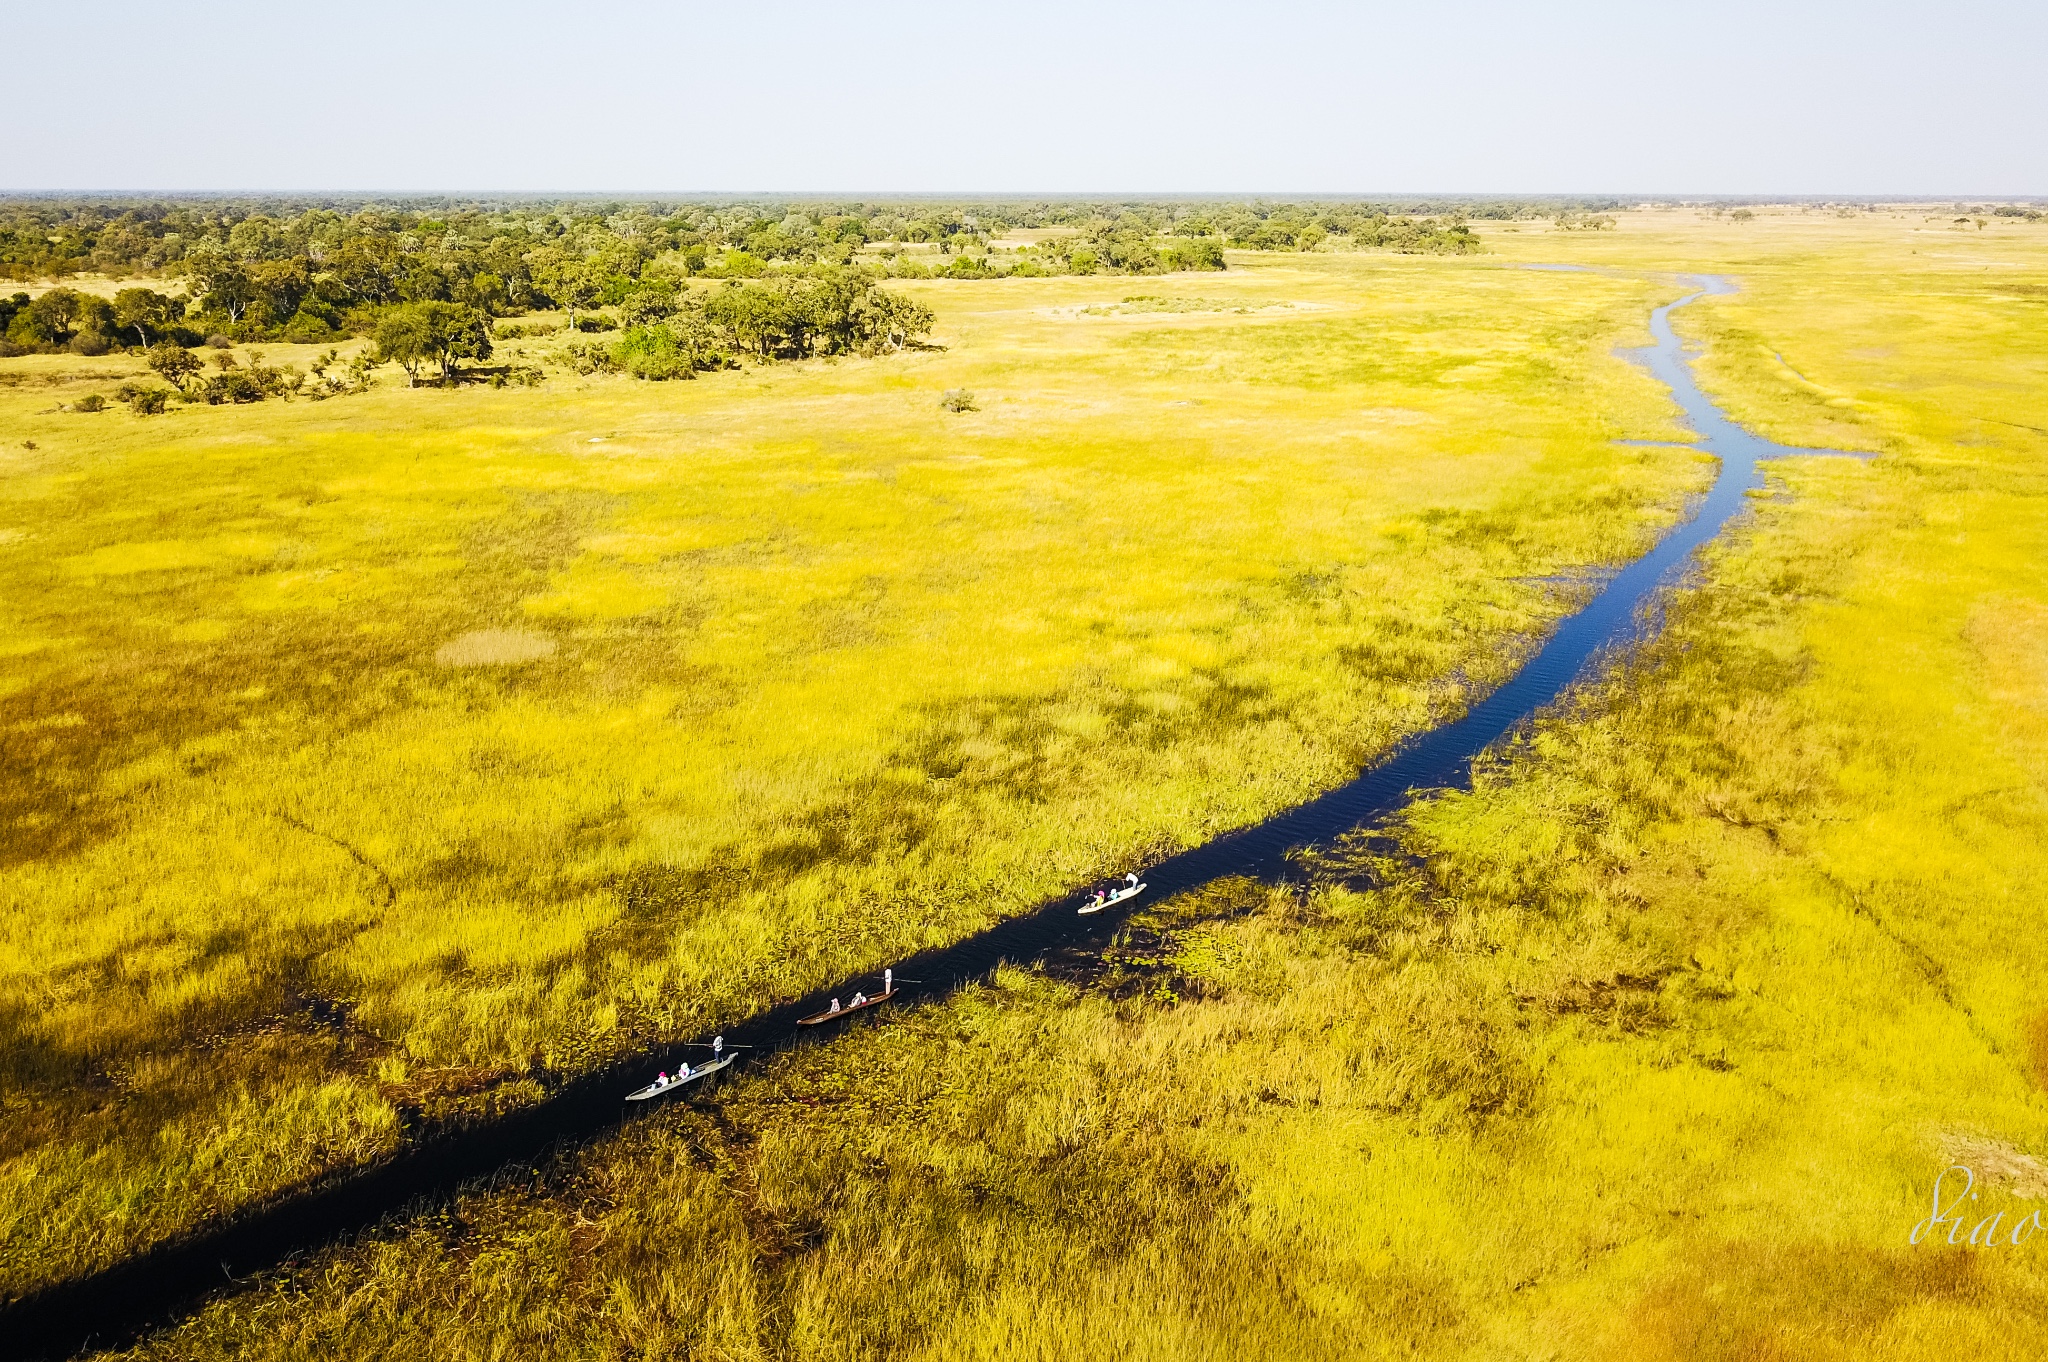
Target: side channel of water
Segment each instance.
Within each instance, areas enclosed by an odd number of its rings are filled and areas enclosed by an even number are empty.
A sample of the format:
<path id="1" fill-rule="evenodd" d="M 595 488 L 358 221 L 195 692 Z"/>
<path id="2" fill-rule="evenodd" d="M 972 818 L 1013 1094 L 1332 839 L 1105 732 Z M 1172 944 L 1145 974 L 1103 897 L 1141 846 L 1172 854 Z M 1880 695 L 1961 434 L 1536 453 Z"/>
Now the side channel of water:
<path id="1" fill-rule="evenodd" d="M 1399 809 L 1416 790 L 1463 785 L 1477 755 L 1561 694 L 1593 661 L 1650 628 L 1657 589 L 1737 512 L 1767 458 L 1833 452 L 1776 446 L 1741 429 L 1700 392 L 1669 314 L 1703 296 L 1735 291 L 1723 277 L 1690 276 L 1697 290 L 1652 312 L 1653 345 L 1630 355 L 1669 387 L 1705 448 L 1721 459 L 1716 481 L 1688 519 L 1668 532 L 1652 550 L 1614 575 L 1584 607 L 1562 621 L 1544 646 L 1514 676 L 1455 722 L 1421 735 L 1346 785 L 1250 828 L 1215 839 L 1146 869 L 1147 895 L 1125 908 L 1079 917 L 1080 895 L 1062 898 L 969 939 L 897 963 L 900 991 L 908 998 L 942 996 L 1008 962 L 1026 962 L 1107 940 L 1137 907 L 1226 876 L 1290 879 L 1290 849 L 1325 842 Z M 422 1199 L 448 1195 L 464 1183 L 617 1127 L 625 1110 L 621 1097 L 653 1073 L 700 1054 L 679 1044 L 656 1049 L 568 1083 L 539 1104 L 484 1125 L 424 1141 L 381 1164 L 336 1175 L 191 1236 L 0 1309 L 0 1334 L 14 1357 L 55 1357 L 124 1343 L 197 1307 L 235 1280 L 366 1228 Z M 824 1037 L 798 1032 L 794 1021 L 819 1009 L 828 998 L 876 988 L 877 979 L 861 976 L 728 1027 L 727 1043 L 748 1048 L 750 1057 Z"/>

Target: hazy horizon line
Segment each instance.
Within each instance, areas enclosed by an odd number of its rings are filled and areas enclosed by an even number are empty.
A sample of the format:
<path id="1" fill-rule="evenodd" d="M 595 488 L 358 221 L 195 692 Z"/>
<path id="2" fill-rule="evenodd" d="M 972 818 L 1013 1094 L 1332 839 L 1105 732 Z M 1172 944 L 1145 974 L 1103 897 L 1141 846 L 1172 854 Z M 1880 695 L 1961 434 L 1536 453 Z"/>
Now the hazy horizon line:
<path id="1" fill-rule="evenodd" d="M 2048 203 L 2048 194 L 1896 193 L 1653 192 L 1636 190 L 1391 190 L 1363 191 L 1210 190 L 1144 191 L 1094 190 L 829 190 L 819 189 L 605 190 L 218 188 L 175 189 L 97 188 L 90 189 L 0 188 L 0 199 L 109 198 L 259 198 L 547 200 L 608 199 L 675 201 L 736 199 L 1070 201 L 1098 199 L 1171 202 L 1283 200 L 1287 201 L 1407 199 L 1472 200 L 1610 199 L 1662 204 L 1717 202 L 1772 204 L 1991 202 L 2002 203 Z"/>

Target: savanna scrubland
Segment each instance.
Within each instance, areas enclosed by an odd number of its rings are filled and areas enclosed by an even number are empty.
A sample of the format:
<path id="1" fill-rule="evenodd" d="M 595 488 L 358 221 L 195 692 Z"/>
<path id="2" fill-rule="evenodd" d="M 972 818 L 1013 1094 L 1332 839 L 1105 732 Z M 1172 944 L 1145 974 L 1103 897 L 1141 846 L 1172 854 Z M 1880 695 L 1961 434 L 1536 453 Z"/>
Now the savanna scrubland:
<path id="1" fill-rule="evenodd" d="M 1187 280 L 917 283 L 944 349 L 719 372 L 684 387 L 561 372 L 536 389 L 373 390 L 343 402 L 131 416 L 47 411 L 53 395 L 116 380 L 133 358 L 9 360 L 6 526 L 10 771 L 7 972 L 6 1289 L 71 1275 L 305 1176 L 535 1095 L 557 1074 L 658 1034 L 688 1034 L 1301 799 L 1498 681 L 1598 570 L 1643 549 L 1712 473 L 1691 451 L 1612 442 L 1683 438 L 1657 385 L 1615 357 L 1681 270 L 1731 273 L 1744 290 L 1677 313 L 1710 393 L 1776 440 L 1874 455 L 1789 461 L 1668 602 L 1664 633 L 1481 765 L 1470 792 L 1425 794 L 1387 827 L 1319 856 L 1307 891 L 1228 883 L 1154 907 L 1095 965 L 1005 971 L 981 988 L 792 1055 L 539 1170 L 311 1259 L 143 1347 L 152 1355 L 1065 1355 L 1085 1346 L 1137 1355 L 1867 1356 L 1950 1347 L 2017 1355 L 2045 1320 L 2041 1247 L 1909 1243 L 1942 1167 L 1970 1161 L 2007 1228 L 2041 1203 L 2048 1037 L 2037 882 L 2048 743 L 2048 588 L 2039 568 L 2048 240 L 2029 222 L 1963 223 L 1909 215 L 1631 213 L 1612 232 L 1488 226 L 1476 260 L 1294 253 Z M 1595 276 L 1507 269 L 1534 260 L 1595 264 Z"/>

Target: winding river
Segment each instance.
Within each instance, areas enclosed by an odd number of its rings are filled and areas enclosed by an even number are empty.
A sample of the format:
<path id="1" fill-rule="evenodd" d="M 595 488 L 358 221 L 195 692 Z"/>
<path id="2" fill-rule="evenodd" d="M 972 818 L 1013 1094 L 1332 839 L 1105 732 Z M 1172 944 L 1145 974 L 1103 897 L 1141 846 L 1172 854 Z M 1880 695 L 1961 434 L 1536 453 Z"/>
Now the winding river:
<path id="1" fill-rule="evenodd" d="M 1759 481 L 1760 460 L 1832 452 L 1778 446 L 1742 430 L 1700 391 L 1669 315 L 1701 297 L 1735 291 L 1718 276 L 1685 276 L 1696 291 L 1654 310 L 1650 322 L 1654 345 L 1628 354 L 1668 387 L 1703 446 L 1721 461 L 1713 488 L 1650 551 L 1613 575 L 1587 604 L 1560 622 L 1546 643 L 1514 676 L 1454 722 L 1420 735 L 1349 783 L 1271 819 L 1188 850 L 1146 869 L 1147 895 L 1126 909 L 1079 917 L 1080 895 L 1065 897 L 962 942 L 897 963 L 900 990 L 910 996 L 939 997 L 1009 961 L 1026 961 L 1107 941 L 1133 908 L 1226 876 L 1292 878 L 1289 849 L 1327 841 L 1399 809 L 1416 790 L 1463 785 L 1478 754 L 1548 704 L 1609 650 L 1637 640 L 1651 626 L 1658 589 L 1730 520 Z M 274 1267 L 292 1255 L 364 1229 L 420 1198 L 446 1195 L 463 1182 L 543 1157 L 550 1148 L 601 1134 L 621 1121 L 621 1096 L 657 1068 L 674 1068 L 689 1052 L 677 1045 L 654 1050 L 569 1082 L 542 1102 L 489 1123 L 422 1142 L 376 1166 L 344 1172 L 195 1235 L 30 1297 L 0 1312 L 0 1331 L 15 1356 L 67 1356 L 90 1346 L 115 1346 L 189 1311 L 233 1278 Z M 876 981 L 866 974 L 730 1026 L 725 1037 L 755 1055 L 800 1043 L 795 1020 Z"/>

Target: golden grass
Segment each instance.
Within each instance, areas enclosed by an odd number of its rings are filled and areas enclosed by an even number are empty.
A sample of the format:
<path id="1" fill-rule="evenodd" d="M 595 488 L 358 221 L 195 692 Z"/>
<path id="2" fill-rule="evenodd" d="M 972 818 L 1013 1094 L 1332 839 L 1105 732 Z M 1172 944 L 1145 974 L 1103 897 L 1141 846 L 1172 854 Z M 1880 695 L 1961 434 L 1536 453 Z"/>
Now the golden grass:
<path id="1" fill-rule="evenodd" d="M 473 631 L 451 640 L 436 651 L 435 660 L 443 666 L 472 666 L 513 665 L 537 661 L 553 656 L 557 649 L 554 639 L 530 631 L 499 629 Z"/>
<path id="2" fill-rule="evenodd" d="M 1695 453 L 1610 443 L 1678 434 L 1654 384 L 1611 353 L 1636 340 L 1660 284 L 1509 271 L 1482 262 L 1315 257 L 1154 284 L 1147 293 L 1241 302 L 1249 312 L 1077 316 L 1132 292 L 1128 279 L 931 284 L 944 351 L 753 370 L 668 386 L 558 373 L 541 389 L 413 391 L 137 417 L 51 410 L 136 368 L 132 358 L 29 357 L 0 365 L 0 544 L 0 699 L 6 758 L 0 970 L 9 1096 L 0 1132 L 0 1291 L 75 1273 L 314 1172 L 392 1147 L 406 1129 L 527 1101 L 540 1079 L 658 1035 L 686 1034 L 981 927 L 1053 893 L 1257 818 L 1328 786 L 1502 677 L 1599 568 L 1639 553 L 1711 471 Z M 516 666 L 442 666 L 508 634 L 555 647 Z M 982 410 L 943 412 L 938 395 L 964 386 Z"/>
<path id="3" fill-rule="evenodd" d="M 1739 226 L 1627 219 L 1617 236 L 1542 242 L 1604 264 L 1739 271 L 1746 294 L 1681 315 L 1712 342 L 1704 366 L 1728 406 L 1785 439 L 1883 450 L 1879 460 L 1794 459 L 1672 603 L 1664 637 L 1480 767 L 1472 791 L 1422 798 L 1379 839 L 1336 849 L 1304 895 L 1229 883 L 1158 906 L 1091 978 L 1008 970 L 986 987 L 768 1064 L 698 1107 L 678 1106 L 566 1160 L 530 1186 L 477 1192 L 208 1310 L 140 1356 L 727 1357 L 1363 1357 L 1826 1358 L 2032 1355 L 2048 1319 L 2048 1239 L 1999 1250 L 1910 1241 L 1940 1170 L 1959 1157 L 1981 1165 L 1983 1214 L 2034 1209 L 2048 1114 L 2038 1069 L 2048 835 L 2048 730 L 2038 625 L 2048 601 L 2048 524 L 2039 516 L 2048 339 L 1961 265 L 1918 259 L 1910 222 L 1786 216 Z M 2048 279 L 2048 237 L 2013 233 L 1998 249 Z"/>

